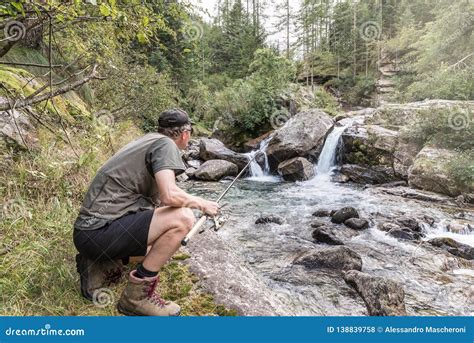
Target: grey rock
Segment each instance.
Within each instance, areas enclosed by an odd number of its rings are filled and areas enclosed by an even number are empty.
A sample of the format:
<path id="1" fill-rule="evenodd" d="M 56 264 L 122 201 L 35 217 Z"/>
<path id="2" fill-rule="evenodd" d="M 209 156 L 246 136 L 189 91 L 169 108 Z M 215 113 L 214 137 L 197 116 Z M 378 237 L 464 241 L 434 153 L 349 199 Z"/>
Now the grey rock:
<path id="1" fill-rule="evenodd" d="M 282 176 L 284 180 L 289 181 L 304 181 L 310 179 L 314 176 L 314 169 L 313 164 L 304 158 L 301 157 L 297 157 L 283 162 L 278 165 L 278 173 Z"/>
<path id="2" fill-rule="evenodd" d="M 447 195 L 454 197 L 460 195 L 461 192 L 470 191 L 469 189 L 460 189 L 451 175 L 449 171 L 449 165 L 448 161 L 453 159 L 457 153 L 449 150 L 426 146 L 420 151 L 416 157 L 413 165 L 409 170 L 408 177 L 409 185 L 412 187 Z"/>
<path id="3" fill-rule="evenodd" d="M 389 235 L 395 238 L 397 238 L 405 240 L 414 240 L 415 238 L 414 234 L 408 229 L 393 229 L 388 232 Z"/>
<path id="4" fill-rule="evenodd" d="M 255 225 L 256 224 L 275 223 L 279 225 L 280 225 L 283 223 L 283 219 L 281 217 L 273 215 L 265 215 L 267 216 L 262 216 L 255 221 Z"/>
<path id="5" fill-rule="evenodd" d="M 277 130 L 273 138 L 270 142 L 267 149 L 267 154 L 271 170 L 275 171 L 280 163 L 297 156 L 305 156 L 309 154 L 313 151 L 320 151 L 323 145 L 326 136 L 328 132 L 332 127 L 334 123 L 333 119 L 326 113 L 318 109 L 310 109 L 296 114 L 287 121 L 284 126 Z"/>
<path id="6" fill-rule="evenodd" d="M 331 211 L 330 210 L 322 209 L 317 209 L 312 215 L 316 217 L 329 217 L 331 215 Z"/>
<path id="7" fill-rule="evenodd" d="M 202 138 L 200 142 L 200 150 L 199 157 L 205 161 L 214 160 L 224 160 L 233 163 L 238 166 L 239 170 L 243 169 L 248 163 L 248 159 L 246 155 L 235 152 L 227 148 L 222 142 L 217 139 Z"/>
<path id="8" fill-rule="evenodd" d="M 332 214 L 331 222 L 339 224 L 344 223 L 347 219 L 354 218 L 359 218 L 359 215 L 356 209 L 352 207 L 345 207 L 341 209 Z"/>
<path id="9" fill-rule="evenodd" d="M 416 219 L 408 217 L 400 217 L 395 220 L 401 225 L 401 226 L 406 227 L 413 231 L 420 232 L 422 228 L 421 227 Z"/>
<path id="10" fill-rule="evenodd" d="M 340 246 L 336 247 L 332 247 L 321 251 L 307 253 L 295 259 L 294 263 L 302 265 L 310 269 L 318 269 L 322 268 L 329 269 L 333 269 L 338 271 L 355 269 L 356 270 L 361 270 L 362 266 L 362 259 L 359 254 L 344 246 Z"/>
<path id="11" fill-rule="evenodd" d="M 401 230 L 401 229 L 400 225 L 390 222 L 385 222 L 378 226 L 378 228 L 382 231 L 388 232 L 390 231 L 397 230 Z"/>
<path id="12" fill-rule="evenodd" d="M 369 223 L 367 219 L 359 218 L 350 218 L 345 221 L 344 222 L 345 225 L 352 229 L 357 230 L 364 230 L 368 228 L 369 227 Z"/>
<path id="13" fill-rule="evenodd" d="M 312 228 L 316 228 L 326 225 L 326 223 L 321 221 L 316 221 L 312 223 L 311 226 Z"/>
<path id="14" fill-rule="evenodd" d="M 325 243 L 331 245 L 342 245 L 344 244 L 341 240 L 337 238 L 331 228 L 327 227 L 318 227 L 313 231 L 312 236 L 315 241 L 321 243 Z"/>
<path id="15" fill-rule="evenodd" d="M 384 184 L 396 181 L 399 179 L 394 173 L 392 167 L 382 166 L 364 166 L 353 164 L 345 164 L 341 166 L 340 172 L 348 177 L 350 181 L 357 183 L 366 184 Z"/>
<path id="16" fill-rule="evenodd" d="M 428 241 L 432 245 L 443 249 L 456 256 L 469 260 L 474 260 L 474 248 L 468 245 L 458 242 L 451 238 L 445 237 L 437 237 L 439 238 L 434 238 Z"/>
<path id="17" fill-rule="evenodd" d="M 233 176 L 237 175 L 238 171 L 238 167 L 233 163 L 223 160 L 209 160 L 204 163 L 194 172 L 193 176 L 198 179 L 208 181 L 215 181 L 219 180 L 224 177 L 229 176 Z"/>
<path id="18" fill-rule="evenodd" d="M 197 168 L 195 169 L 199 168 L 202 163 L 200 160 L 188 160 L 187 163 L 188 166 L 190 167 Z"/>
<path id="19" fill-rule="evenodd" d="M 397 282 L 384 277 L 378 277 L 374 276 L 354 270 L 351 270 L 343 274 L 344 279 L 346 283 L 354 288 L 365 302 L 369 315 L 374 316 L 407 316 L 404 299 L 405 294 L 402 285 Z"/>

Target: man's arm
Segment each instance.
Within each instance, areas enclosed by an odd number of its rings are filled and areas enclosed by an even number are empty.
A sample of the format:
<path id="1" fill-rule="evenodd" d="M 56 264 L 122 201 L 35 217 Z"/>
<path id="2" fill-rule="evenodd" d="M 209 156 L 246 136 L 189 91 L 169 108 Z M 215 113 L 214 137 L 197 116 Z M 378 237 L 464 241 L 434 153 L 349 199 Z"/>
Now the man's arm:
<path id="1" fill-rule="evenodd" d="M 158 189 L 160 202 L 165 206 L 176 207 L 185 207 L 197 209 L 211 216 L 215 216 L 218 212 L 219 206 L 216 202 L 209 201 L 200 197 L 189 195 L 175 184 L 175 174 L 173 170 L 165 169 L 155 173 L 155 178 Z"/>

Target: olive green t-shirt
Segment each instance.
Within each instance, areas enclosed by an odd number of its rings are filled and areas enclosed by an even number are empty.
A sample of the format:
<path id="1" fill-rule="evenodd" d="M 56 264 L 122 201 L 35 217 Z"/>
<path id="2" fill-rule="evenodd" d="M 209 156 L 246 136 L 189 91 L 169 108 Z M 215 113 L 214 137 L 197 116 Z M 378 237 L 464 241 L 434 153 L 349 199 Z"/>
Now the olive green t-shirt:
<path id="1" fill-rule="evenodd" d="M 176 144 L 168 137 L 158 133 L 149 133 L 125 146 L 104 164 L 97 172 L 86 194 L 74 226 L 78 230 L 92 230 L 100 228 L 116 219 L 128 214 L 148 209 L 154 209 L 159 203 L 159 196 L 154 175 L 158 171 L 167 169 L 174 170 L 177 176 L 186 169 L 182 160 L 180 151 Z"/>

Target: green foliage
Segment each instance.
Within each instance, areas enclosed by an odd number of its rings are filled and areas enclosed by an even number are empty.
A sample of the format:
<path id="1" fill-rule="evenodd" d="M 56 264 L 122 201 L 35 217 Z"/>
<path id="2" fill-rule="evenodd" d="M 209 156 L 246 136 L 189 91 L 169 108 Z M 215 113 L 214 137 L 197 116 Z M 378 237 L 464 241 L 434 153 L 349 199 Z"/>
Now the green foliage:
<path id="1" fill-rule="evenodd" d="M 399 100 L 406 101 L 440 98 L 461 100 L 474 99 L 474 87 L 471 81 L 474 72 L 473 63 L 474 57 L 472 53 L 474 45 L 472 19 L 473 3 L 468 1 L 453 1 L 437 0 L 435 5 L 418 0 L 405 4 L 397 23 L 398 33 L 387 45 L 390 53 L 402 56 L 401 72 L 397 84 Z"/>
<path id="2" fill-rule="evenodd" d="M 339 105 L 336 99 L 322 87 L 317 87 L 314 93 L 315 100 L 314 102 L 314 106 L 322 109 L 327 113 L 334 116 L 338 114 L 339 112 L 338 107 L 339 109 Z"/>
<path id="3" fill-rule="evenodd" d="M 359 77 L 355 79 L 351 77 L 344 77 L 346 78 L 333 79 L 324 84 L 328 87 L 333 87 L 337 89 L 342 95 L 342 99 L 346 102 L 353 105 L 370 105 L 372 95 L 375 90 L 375 79 L 372 77 L 367 78 L 363 77 Z"/>
<path id="4" fill-rule="evenodd" d="M 456 183 L 459 188 L 466 191 L 474 191 L 474 150 L 472 149 L 470 150 L 462 151 L 449 161 L 447 165 L 448 172 L 453 179 Z"/>
<path id="5" fill-rule="evenodd" d="M 411 124 L 404 127 L 403 136 L 407 139 L 416 143 L 421 147 L 427 144 L 430 144 L 441 148 L 454 149 L 461 151 L 466 151 L 474 149 L 474 131 L 471 126 L 472 118 L 472 109 L 465 107 L 465 108 L 457 106 L 453 108 L 440 109 L 436 110 L 419 110 L 412 120 Z"/>

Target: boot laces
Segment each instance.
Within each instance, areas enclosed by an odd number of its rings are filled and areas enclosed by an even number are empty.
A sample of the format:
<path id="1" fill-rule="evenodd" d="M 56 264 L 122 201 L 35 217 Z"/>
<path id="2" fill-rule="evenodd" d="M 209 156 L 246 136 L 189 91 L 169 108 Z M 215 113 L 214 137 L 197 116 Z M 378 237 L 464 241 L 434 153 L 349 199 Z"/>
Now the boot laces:
<path id="1" fill-rule="evenodd" d="M 167 301 L 166 301 L 159 296 L 155 291 L 156 288 L 158 284 L 158 279 L 152 281 L 149 286 L 145 287 L 145 289 L 146 297 L 153 303 L 161 307 L 162 308 L 166 306 L 167 305 Z"/>

